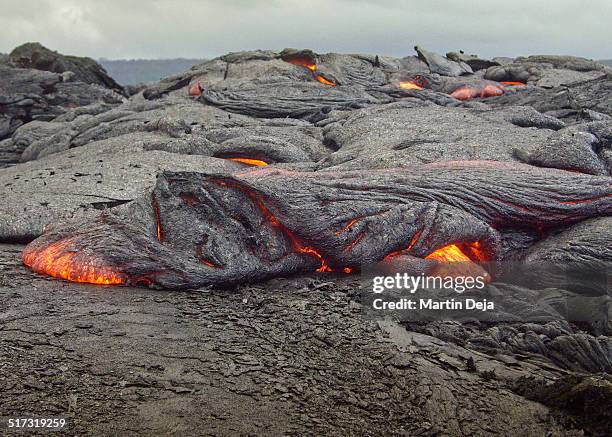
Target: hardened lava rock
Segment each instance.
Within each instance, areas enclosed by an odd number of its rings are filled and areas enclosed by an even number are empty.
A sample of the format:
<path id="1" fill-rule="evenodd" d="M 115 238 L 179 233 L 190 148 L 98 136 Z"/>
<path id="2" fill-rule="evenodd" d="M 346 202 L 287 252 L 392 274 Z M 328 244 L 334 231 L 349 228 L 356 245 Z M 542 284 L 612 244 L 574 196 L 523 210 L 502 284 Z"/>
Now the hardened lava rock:
<path id="1" fill-rule="evenodd" d="M 612 186 L 609 178 L 515 164 L 486 161 L 441 163 L 380 171 L 332 171 L 304 172 L 270 167 L 231 173 L 162 173 L 152 193 L 133 203 L 91 219 L 56 225 L 28 246 L 23 253 L 24 263 L 38 272 L 76 281 L 108 283 L 154 284 L 169 288 L 190 288 L 248 282 L 309 271 L 350 272 L 392 258 L 423 258 L 452 243 L 474 261 L 498 261 L 504 256 L 501 240 L 508 234 L 524 229 L 548 231 L 592 217 L 605 216 L 612 214 Z"/>

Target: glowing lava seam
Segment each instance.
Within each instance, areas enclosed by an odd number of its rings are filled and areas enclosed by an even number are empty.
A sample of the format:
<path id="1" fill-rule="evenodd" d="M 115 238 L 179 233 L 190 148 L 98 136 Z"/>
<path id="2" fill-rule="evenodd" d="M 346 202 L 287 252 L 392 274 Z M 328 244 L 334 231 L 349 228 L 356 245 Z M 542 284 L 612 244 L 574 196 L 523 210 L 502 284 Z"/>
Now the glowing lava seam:
<path id="1" fill-rule="evenodd" d="M 317 65 L 308 60 L 303 58 L 295 58 L 293 59 L 287 59 L 284 61 L 294 65 L 304 67 L 311 71 L 312 75 L 314 79 L 326 85 L 332 86 L 336 86 L 336 83 L 333 82 L 318 74 L 316 74 L 317 69 Z"/>
<path id="2" fill-rule="evenodd" d="M 117 285 L 126 283 L 126 278 L 122 275 L 115 272 L 108 267 L 95 265 L 95 261 L 91 259 L 88 264 L 76 260 L 77 252 L 66 251 L 66 247 L 70 242 L 67 240 L 61 240 L 51 244 L 43 249 L 39 250 L 33 249 L 23 251 L 22 258 L 23 264 L 28 267 L 33 271 L 40 274 L 45 274 L 56 278 L 68 280 L 74 282 L 88 283 L 106 285 Z"/>
<path id="3" fill-rule="evenodd" d="M 227 160 L 228 160 L 242 163 L 251 166 L 264 166 L 268 165 L 268 163 L 264 161 L 255 159 L 248 158 L 232 157 L 230 158 L 223 158 Z"/>

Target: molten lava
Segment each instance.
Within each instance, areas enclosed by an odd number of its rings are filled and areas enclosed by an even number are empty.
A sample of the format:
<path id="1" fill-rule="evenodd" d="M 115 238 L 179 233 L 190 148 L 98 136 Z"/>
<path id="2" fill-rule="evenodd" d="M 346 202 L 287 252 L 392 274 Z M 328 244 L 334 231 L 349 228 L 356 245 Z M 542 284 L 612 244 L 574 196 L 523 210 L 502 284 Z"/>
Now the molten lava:
<path id="1" fill-rule="evenodd" d="M 465 277 L 482 277 L 485 282 L 491 282 L 491 277 L 485 269 L 473 261 L 474 258 L 480 261 L 485 261 L 485 256 L 482 250 L 480 242 L 471 242 L 473 243 L 450 244 L 434 251 L 425 257 L 425 259 L 438 261 L 438 265 L 429 276 L 442 276 Z M 467 251 L 471 256 L 465 255 Z"/>
<path id="2" fill-rule="evenodd" d="M 498 83 L 509 86 L 523 86 L 527 84 L 523 82 L 513 81 L 502 81 Z"/>
<path id="3" fill-rule="evenodd" d="M 197 97 L 201 95 L 202 91 L 202 89 L 199 83 L 200 82 L 194 82 L 188 86 L 188 95 L 193 97 Z"/>
<path id="4" fill-rule="evenodd" d="M 304 67 L 310 70 L 314 79 L 326 85 L 333 86 L 337 85 L 333 82 L 320 75 L 315 73 L 317 71 L 317 67 L 313 60 L 307 57 L 301 57 L 292 57 L 284 59 L 286 63 L 287 62 L 293 65 Z"/>
<path id="5" fill-rule="evenodd" d="M 314 74 L 314 78 L 321 83 L 332 86 L 336 86 L 336 84 L 334 82 L 330 81 L 322 76 Z"/>
<path id="6" fill-rule="evenodd" d="M 151 193 L 151 205 L 153 212 L 155 216 L 156 224 L 156 232 L 157 240 L 161 242 L 162 241 L 161 222 L 160 214 L 159 209 L 159 204 L 156 197 L 155 193 Z"/>
<path id="7" fill-rule="evenodd" d="M 77 252 L 66 250 L 71 241 L 66 239 L 57 241 L 42 249 L 25 249 L 22 255 L 22 260 L 25 265 L 35 272 L 41 274 L 45 274 L 57 278 L 76 282 L 109 285 L 115 285 L 122 284 L 126 282 L 125 276 L 115 272 L 111 268 L 99 265 L 95 259 L 91 259 L 85 262 L 79 258 Z"/>
<path id="8" fill-rule="evenodd" d="M 484 98 L 498 96 L 504 93 L 503 87 L 488 83 L 481 87 L 471 87 L 469 86 L 461 87 L 453 91 L 450 95 L 455 98 L 459 100 L 467 100 L 475 98 Z"/>
<path id="9" fill-rule="evenodd" d="M 251 166 L 264 166 L 268 165 L 268 163 L 264 161 L 255 159 L 234 157 L 236 158 L 226 158 L 224 159 L 242 163 Z"/>
<path id="10" fill-rule="evenodd" d="M 316 64 L 310 58 L 303 56 L 305 57 L 301 57 L 297 56 L 299 57 L 293 57 L 285 59 L 285 61 L 293 65 L 301 66 L 307 68 L 312 71 L 316 71 Z"/>
<path id="11" fill-rule="evenodd" d="M 459 247 L 455 244 L 451 244 L 436 250 L 425 257 L 427 259 L 436 260 L 442 262 L 471 262 L 470 258 L 463 253 Z"/>
<path id="12" fill-rule="evenodd" d="M 402 89 L 416 89 L 418 90 L 423 89 L 422 87 L 415 83 L 411 81 L 400 81 L 399 83 L 399 87 Z"/>

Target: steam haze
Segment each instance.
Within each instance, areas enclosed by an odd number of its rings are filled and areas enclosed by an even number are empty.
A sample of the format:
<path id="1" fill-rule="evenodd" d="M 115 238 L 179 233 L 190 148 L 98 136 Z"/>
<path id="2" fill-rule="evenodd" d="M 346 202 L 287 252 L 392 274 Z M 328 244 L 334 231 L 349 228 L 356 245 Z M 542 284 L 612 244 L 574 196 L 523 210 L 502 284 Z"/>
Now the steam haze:
<path id="1" fill-rule="evenodd" d="M 460 49 L 486 57 L 537 54 L 569 54 L 599 59 L 612 57 L 610 46 L 612 39 L 612 1 L 596 0 L 581 3 L 574 0 L 455 1 L 451 0 L 308 0 L 198 0 L 105 0 L 0 0 L 0 52 L 9 52 L 16 46 L 28 41 L 38 41 L 50 48 L 67 54 L 86 55 L 95 58 L 209 58 L 229 52 L 250 49 L 311 48 L 319 52 L 359 52 L 402 56 L 414 53 L 413 46 L 417 44 L 442 53 Z"/>

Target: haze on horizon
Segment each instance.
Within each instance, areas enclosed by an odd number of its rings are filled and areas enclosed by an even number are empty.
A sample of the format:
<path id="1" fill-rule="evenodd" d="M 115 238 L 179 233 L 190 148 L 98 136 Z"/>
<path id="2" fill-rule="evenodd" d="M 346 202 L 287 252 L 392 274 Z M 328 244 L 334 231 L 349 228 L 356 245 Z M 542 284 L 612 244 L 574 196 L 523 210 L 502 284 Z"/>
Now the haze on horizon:
<path id="1" fill-rule="evenodd" d="M 580 4 L 573 0 L 516 0 L 512 1 L 482 0 L 308 0 L 104 0 L 0 0 L 0 52 L 7 53 L 24 42 L 35 41 L 61 53 L 111 59 L 211 58 L 228 52 L 252 49 L 310 48 L 318 52 L 370 53 L 403 56 L 414 54 L 413 45 L 418 44 L 428 49 L 442 53 L 461 49 L 484 57 L 538 54 L 568 54 L 597 59 L 612 59 L 612 25 L 612 0 L 593 0 Z"/>

